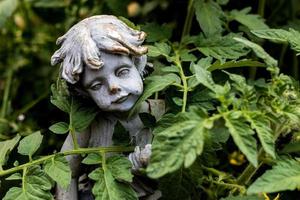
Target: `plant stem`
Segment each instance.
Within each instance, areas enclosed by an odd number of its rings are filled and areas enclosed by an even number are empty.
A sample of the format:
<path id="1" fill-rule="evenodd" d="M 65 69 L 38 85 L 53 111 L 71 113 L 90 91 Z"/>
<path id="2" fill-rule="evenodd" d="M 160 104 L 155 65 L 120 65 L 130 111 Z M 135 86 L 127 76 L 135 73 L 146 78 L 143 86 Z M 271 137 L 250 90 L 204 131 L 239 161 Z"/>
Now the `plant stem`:
<path id="1" fill-rule="evenodd" d="M 104 151 L 100 151 L 100 152 L 102 159 L 102 167 L 105 172 L 106 169 L 106 155 Z"/>
<path id="2" fill-rule="evenodd" d="M 259 0 L 258 11 L 257 11 L 260 16 L 263 17 L 264 17 L 265 4 L 265 0 Z M 255 80 L 257 71 L 257 68 L 255 67 L 251 68 L 250 67 L 249 75 L 249 79 L 254 80 Z"/>
<path id="3" fill-rule="evenodd" d="M 299 73 L 298 58 L 297 56 L 294 52 L 293 55 L 293 64 L 292 73 L 294 74 L 294 78 L 297 80 L 299 80 Z"/>
<path id="4" fill-rule="evenodd" d="M 7 110 L 9 101 L 9 97 L 11 85 L 13 74 L 13 70 L 14 69 L 10 68 L 8 70 L 7 78 L 6 80 L 4 92 L 2 104 L 1 113 L 0 117 L 2 118 L 6 118 L 5 117 L 7 113 Z"/>
<path id="5" fill-rule="evenodd" d="M 77 138 L 75 130 L 73 126 L 73 118 L 72 120 L 73 112 L 73 97 L 71 100 L 71 110 L 69 114 L 69 133 L 71 134 L 73 143 L 74 149 L 78 149 L 79 147 L 77 140 Z"/>
<path id="6" fill-rule="evenodd" d="M 194 10 L 193 3 L 194 5 L 194 0 L 189 0 L 187 11 L 187 13 L 184 25 L 182 34 L 181 39 L 181 43 L 183 40 L 184 36 L 189 35 L 189 34 L 191 27 L 192 21 L 194 14 Z"/>
<path id="7" fill-rule="evenodd" d="M 258 9 L 258 14 L 262 17 L 264 17 L 264 13 L 266 0 L 259 0 Z"/>
<path id="8" fill-rule="evenodd" d="M 25 167 L 23 168 L 22 181 L 22 191 L 25 192 L 26 190 L 25 186 L 25 182 L 27 171 L 27 167 Z"/>
<path id="9" fill-rule="evenodd" d="M 237 183 L 243 185 L 247 185 L 250 181 L 253 176 L 262 165 L 264 163 L 260 162 L 257 167 L 257 168 L 253 166 L 253 165 L 249 163 L 248 165 L 239 177 L 238 176 Z M 263 148 L 260 148 L 258 155 L 258 158 L 260 158 L 263 154 L 264 153 Z"/>
<path id="10" fill-rule="evenodd" d="M 283 44 L 282 47 L 279 60 L 278 65 L 281 70 L 283 66 L 282 67 L 283 63 L 285 54 L 287 50 L 288 44 Z"/>
<path id="11" fill-rule="evenodd" d="M 36 99 L 32 101 L 27 104 L 22 108 L 19 110 L 15 111 L 15 115 L 14 113 L 13 118 L 17 118 L 20 114 L 24 114 L 25 113 L 37 104 L 42 100 L 48 96 L 49 92 L 48 90 L 42 94 Z"/>
<path id="12" fill-rule="evenodd" d="M 71 134 L 74 147 L 74 149 L 79 149 L 79 145 L 78 145 L 76 133 L 74 129 L 73 128 L 72 126 L 69 132 Z"/>
<path id="13" fill-rule="evenodd" d="M 247 185 L 250 181 L 253 176 L 257 171 L 263 164 L 263 161 L 260 161 L 257 168 L 255 168 L 250 162 L 248 165 L 242 173 L 237 179 L 237 183 L 241 185 Z M 280 124 L 283 124 L 283 126 L 281 126 L 274 128 L 274 136 L 275 142 L 279 136 L 280 136 L 283 131 L 284 133 L 285 128 L 284 124 L 286 124 L 287 120 L 285 120 Z M 264 152 L 263 148 L 261 147 L 259 150 L 258 155 L 258 159 L 261 160 L 262 160 L 261 157 L 263 156 Z"/>
<path id="14" fill-rule="evenodd" d="M 174 62 L 175 64 L 179 69 L 179 74 L 182 81 L 183 91 L 183 98 L 182 111 L 180 112 L 184 112 L 186 111 L 187 97 L 188 91 L 187 78 L 184 73 L 180 60 L 180 57 L 178 51 L 175 51 L 176 58 Z"/>
<path id="15" fill-rule="evenodd" d="M 31 166 L 40 164 L 44 162 L 57 156 L 64 156 L 78 154 L 96 153 L 103 152 L 103 153 L 110 152 L 114 152 L 118 153 L 123 152 L 132 152 L 134 149 L 134 147 L 127 147 L 117 146 L 113 146 L 112 147 L 108 147 L 88 148 L 82 148 L 70 150 L 68 151 L 55 153 L 51 155 L 45 156 L 36 160 L 20 165 L 16 167 L 11 168 L 6 170 L 0 171 L 0 177 L 5 175 L 9 174 L 22 170 Z"/>

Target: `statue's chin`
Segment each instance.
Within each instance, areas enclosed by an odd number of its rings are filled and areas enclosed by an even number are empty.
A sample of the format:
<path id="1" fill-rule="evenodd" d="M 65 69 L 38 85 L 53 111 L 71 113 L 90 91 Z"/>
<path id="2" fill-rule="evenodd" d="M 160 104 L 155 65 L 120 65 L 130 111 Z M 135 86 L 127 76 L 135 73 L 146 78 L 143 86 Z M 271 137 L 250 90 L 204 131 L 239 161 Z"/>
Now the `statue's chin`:
<path id="1" fill-rule="evenodd" d="M 106 108 L 102 108 L 103 109 L 102 110 L 109 112 L 126 112 L 131 111 L 129 110 L 133 107 L 137 100 L 139 96 L 135 96 L 131 95 L 129 98 L 121 102 L 118 102 L 112 103 L 108 106 Z M 100 109 L 101 109 L 101 107 L 99 105 Z"/>

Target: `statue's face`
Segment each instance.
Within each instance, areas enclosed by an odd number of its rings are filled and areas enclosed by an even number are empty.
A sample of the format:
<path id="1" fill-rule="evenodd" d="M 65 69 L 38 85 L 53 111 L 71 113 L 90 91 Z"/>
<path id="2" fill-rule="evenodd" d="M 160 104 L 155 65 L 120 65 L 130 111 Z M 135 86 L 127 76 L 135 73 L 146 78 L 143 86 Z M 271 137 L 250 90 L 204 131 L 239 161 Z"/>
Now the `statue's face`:
<path id="1" fill-rule="evenodd" d="M 90 69 L 89 67 L 85 67 L 84 72 L 82 78 L 82 84 L 85 89 L 91 97 L 101 110 L 108 111 L 115 111 L 124 112 L 130 110 L 138 98 L 142 94 L 143 88 L 143 84 L 142 79 L 131 58 L 125 55 L 113 54 L 102 52 L 101 57 L 105 65 L 100 69 Z"/>

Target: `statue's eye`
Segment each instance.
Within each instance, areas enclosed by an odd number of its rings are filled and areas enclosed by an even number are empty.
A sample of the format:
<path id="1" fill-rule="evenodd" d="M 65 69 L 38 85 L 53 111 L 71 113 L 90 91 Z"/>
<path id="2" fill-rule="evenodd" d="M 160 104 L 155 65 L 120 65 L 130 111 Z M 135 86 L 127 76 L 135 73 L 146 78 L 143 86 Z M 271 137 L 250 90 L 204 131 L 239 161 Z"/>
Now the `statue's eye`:
<path id="1" fill-rule="evenodd" d="M 100 83 L 95 83 L 97 84 L 93 84 L 90 88 L 92 90 L 99 90 L 102 86 L 102 84 Z"/>
<path id="2" fill-rule="evenodd" d="M 117 77 L 121 77 L 127 75 L 128 74 L 130 70 L 127 68 L 121 68 L 117 70 L 116 75 Z"/>

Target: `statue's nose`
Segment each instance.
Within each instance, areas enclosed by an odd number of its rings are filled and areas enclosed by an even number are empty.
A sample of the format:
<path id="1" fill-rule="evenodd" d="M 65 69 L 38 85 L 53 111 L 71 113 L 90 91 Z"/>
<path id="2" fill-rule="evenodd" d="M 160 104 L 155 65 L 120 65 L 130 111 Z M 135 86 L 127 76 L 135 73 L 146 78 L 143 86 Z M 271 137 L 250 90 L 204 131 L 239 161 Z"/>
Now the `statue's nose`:
<path id="1" fill-rule="evenodd" d="M 110 94 L 115 94 L 121 91 L 121 88 L 117 85 L 113 84 L 115 85 L 110 86 L 109 90 Z"/>

